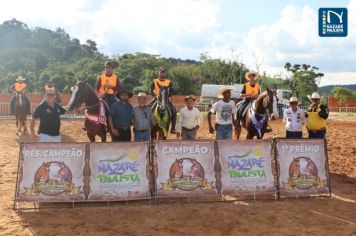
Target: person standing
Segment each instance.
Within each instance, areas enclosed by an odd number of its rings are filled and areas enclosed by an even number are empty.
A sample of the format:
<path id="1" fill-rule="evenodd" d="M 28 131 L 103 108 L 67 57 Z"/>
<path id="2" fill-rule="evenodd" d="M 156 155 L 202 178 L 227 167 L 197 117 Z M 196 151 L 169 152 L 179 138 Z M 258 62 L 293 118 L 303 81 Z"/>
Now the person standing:
<path id="1" fill-rule="evenodd" d="M 129 98 L 131 98 L 133 94 L 127 90 L 123 90 L 117 94 L 119 100 L 114 102 L 110 107 L 109 118 L 109 125 L 111 130 L 113 134 L 113 138 L 112 141 L 131 141 L 131 129 L 133 113 L 133 107 L 129 102 Z"/>
<path id="2" fill-rule="evenodd" d="M 30 129 L 32 137 L 35 141 L 46 142 L 61 142 L 60 129 L 60 115 L 64 114 L 67 111 L 63 107 L 55 102 L 56 91 L 53 88 L 46 90 L 46 94 L 45 99 L 35 110 L 33 114 L 32 119 L 30 123 Z M 35 132 L 35 124 L 37 119 L 41 120 L 40 121 L 38 132 L 38 136 Z"/>
<path id="3" fill-rule="evenodd" d="M 115 101 L 115 94 L 119 92 L 120 92 L 120 82 L 119 77 L 112 71 L 115 67 L 114 63 L 111 61 L 106 61 L 104 65 L 105 72 L 101 75 L 98 78 L 96 84 L 96 91 L 99 95 L 99 97 L 102 97 L 107 103 L 110 108 Z"/>
<path id="4" fill-rule="evenodd" d="M 195 140 L 197 131 L 201 126 L 203 121 L 203 118 L 201 112 L 195 107 L 194 107 L 196 99 L 194 96 L 190 95 L 190 96 L 185 97 L 185 100 L 186 106 L 181 109 L 179 113 L 177 127 L 177 138 L 181 138 L 184 140 Z"/>
<path id="5" fill-rule="evenodd" d="M 209 131 L 212 135 L 216 130 L 216 139 L 219 140 L 228 139 L 232 139 L 232 133 L 233 127 L 232 127 L 235 123 L 235 119 L 234 119 L 236 112 L 235 101 L 230 100 L 231 96 L 231 90 L 234 89 L 230 86 L 223 86 L 220 90 L 219 95 L 222 99 L 214 104 L 208 114 Z M 215 130 L 212 126 L 211 121 L 211 115 L 216 113 L 216 119 Z"/>
<path id="6" fill-rule="evenodd" d="M 147 106 L 147 97 L 146 93 L 142 92 L 140 92 L 137 97 L 138 102 L 138 106 L 134 107 L 133 110 L 133 115 L 134 137 L 134 141 L 149 141 L 151 137 L 151 126 L 155 124 L 156 123 L 151 107 Z"/>
<path id="7" fill-rule="evenodd" d="M 329 112 L 327 106 L 321 104 L 321 99 L 320 95 L 316 92 L 314 92 L 310 98 L 309 94 L 308 96 L 312 103 L 307 111 L 307 125 L 306 125 L 308 130 L 309 138 L 325 138 L 326 132 L 326 119 L 328 118 Z"/>
<path id="8" fill-rule="evenodd" d="M 298 101 L 296 97 L 291 97 L 290 100 L 290 108 L 284 110 L 283 121 L 286 125 L 285 124 L 286 130 L 286 138 L 302 138 L 303 134 L 302 131 L 302 127 L 305 123 L 305 114 L 304 110 L 298 107 Z"/>

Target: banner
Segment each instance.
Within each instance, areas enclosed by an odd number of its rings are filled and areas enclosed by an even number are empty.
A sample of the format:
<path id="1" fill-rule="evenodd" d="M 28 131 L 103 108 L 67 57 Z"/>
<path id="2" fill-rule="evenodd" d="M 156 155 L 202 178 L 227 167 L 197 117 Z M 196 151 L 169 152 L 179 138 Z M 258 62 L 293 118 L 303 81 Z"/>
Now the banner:
<path id="1" fill-rule="evenodd" d="M 20 156 L 20 163 L 19 182 L 16 196 L 16 200 L 45 202 L 58 201 L 62 202 L 69 201 L 80 201 L 84 199 L 83 190 L 83 169 L 85 154 L 85 144 L 55 143 L 31 143 L 23 145 Z"/>
<path id="2" fill-rule="evenodd" d="M 157 181 L 157 196 L 185 196 L 194 197 L 208 195 L 217 195 L 214 167 L 214 142 L 200 141 L 188 142 L 180 141 L 170 142 L 158 141 L 155 146 L 156 158 L 158 168 Z"/>
<path id="3" fill-rule="evenodd" d="M 221 162 L 221 168 L 222 194 L 252 194 L 264 192 L 276 192 L 274 176 L 272 169 L 271 146 L 270 141 L 264 140 L 253 141 L 255 140 L 237 141 L 230 140 L 228 141 L 219 141 L 219 158 Z"/>
<path id="4" fill-rule="evenodd" d="M 144 142 L 137 142 L 133 143 L 94 143 L 90 144 L 90 155 L 91 177 L 89 199 L 92 200 L 104 201 L 109 200 L 124 200 L 148 198 L 151 196 L 149 189 L 149 185 L 146 172 L 148 155 L 148 143 Z"/>
<path id="5" fill-rule="evenodd" d="M 328 195 L 330 195 L 329 180 L 327 166 L 327 160 L 324 140 L 318 139 L 295 139 L 291 140 L 287 139 L 277 139 L 277 148 L 279 167 L 279 185 L 280 197 L 297 196 Z"/>

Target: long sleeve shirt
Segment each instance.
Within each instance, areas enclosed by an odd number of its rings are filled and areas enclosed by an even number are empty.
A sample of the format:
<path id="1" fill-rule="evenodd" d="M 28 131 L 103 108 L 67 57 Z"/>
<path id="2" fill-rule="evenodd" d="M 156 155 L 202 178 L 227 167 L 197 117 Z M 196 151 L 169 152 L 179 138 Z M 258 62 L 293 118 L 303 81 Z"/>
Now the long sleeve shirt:
<path id="1" fill-rule="evenodd" d="M 201 127 L 202 126 L 203 118 L 203 117 L 200 111 L 195 107 L 194 106 L 192 110 L 190 110 L 186 107 L 185 107 L 180 110 L 178 118 L 177 129 L 178 132 L 181 132 L 183 127 L 188 129 L 192 129 L 198 125 Z"/>

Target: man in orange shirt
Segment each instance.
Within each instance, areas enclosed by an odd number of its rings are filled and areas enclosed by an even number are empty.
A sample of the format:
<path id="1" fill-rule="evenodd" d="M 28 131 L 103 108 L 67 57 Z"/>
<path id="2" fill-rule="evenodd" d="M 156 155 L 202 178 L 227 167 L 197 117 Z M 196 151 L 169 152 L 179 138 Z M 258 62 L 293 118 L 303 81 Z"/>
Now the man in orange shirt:
<path id="1" fill-rule="evenodd" d="M 16 93 L 19 92 L 24 94 L 24 101 L 26 109 L 28 114 L 30 114 L 30 103 L 28 99 L 25 95 L 25 94 L 27 87 L 26 83 L 24 83 L 25 80 L 26 79 L 21 76 L 20 76 L 16 79 L 16 83 L 14 83 L 11 87 L 11 91 Z M 14 114 L 16 102 L 16 96 L 13 96 L 10 102 L 10 114 Z"/>
<path id="2" fill-rule="evenodd" d="M 105 71 L 102 75 L 98 76 L 98 78 L 96 84 L 96 91 L 99 95 L 99 97 L 102 97 L 107 103 L 109 107 L 110 108 L 112 104 L 116 101 L 115 96 L 116 93 L 120 92 L 120 84 L 119 77 L 112 71 L 115 67 L 114 63 L 111 61 L 107 61 L 104 66 L 105 70 Z"/>

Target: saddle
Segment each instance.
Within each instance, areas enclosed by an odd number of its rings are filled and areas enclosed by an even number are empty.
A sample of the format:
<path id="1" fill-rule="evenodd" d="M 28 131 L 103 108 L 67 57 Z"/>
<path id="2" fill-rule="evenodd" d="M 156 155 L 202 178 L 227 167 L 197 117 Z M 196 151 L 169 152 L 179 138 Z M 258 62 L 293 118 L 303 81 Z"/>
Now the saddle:
<path id="1" fill-rule="evenodd" d="M 240 101 L 237 105 L 237 116 L 238 120 L 244 120 L 243 118 L 245 117 L 247 112 L 250 108 L 252 103 L 250 101 L 248 104 L 244 104 L 244 101 Z"/>

